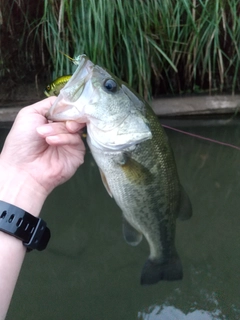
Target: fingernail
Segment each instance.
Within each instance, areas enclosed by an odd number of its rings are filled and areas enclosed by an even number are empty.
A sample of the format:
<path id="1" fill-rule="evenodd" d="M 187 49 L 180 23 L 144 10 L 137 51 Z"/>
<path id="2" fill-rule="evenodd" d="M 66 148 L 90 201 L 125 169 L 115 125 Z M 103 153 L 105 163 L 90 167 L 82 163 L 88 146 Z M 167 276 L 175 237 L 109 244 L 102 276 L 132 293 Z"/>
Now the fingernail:
<path id="1" fill-rule="evenodd" d="M 36 129 L 39 134 L 43 135 L 51 133 L 53 130 L 51 126 L 47 125 L 42 125 L 44 126 L 41 126 Z"/>
<path id="2" fill-rule="evenodd" d="M 74 121 L 67 121 L 66 125 L 68 130 L 72 132 L 75 132 L 79 130 L 81 126 L 80 124 Z"/>
<path id="3" fill-rule="evenodd" d="M 61 141 L 59 136 L 50 136 L 46 138 L 48 143 L 50 142 L 50 144 L 53 143 L 57 143 Z"/>

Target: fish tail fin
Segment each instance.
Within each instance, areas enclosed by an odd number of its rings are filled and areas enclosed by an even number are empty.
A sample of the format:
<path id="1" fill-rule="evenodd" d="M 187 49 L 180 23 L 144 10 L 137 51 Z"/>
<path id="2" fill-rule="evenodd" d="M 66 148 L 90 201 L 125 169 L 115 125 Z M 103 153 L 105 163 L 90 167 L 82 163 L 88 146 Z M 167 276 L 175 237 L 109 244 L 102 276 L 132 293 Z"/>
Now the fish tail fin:
<path id="1" fill-rule="evenodd" d="M 165 280 L 169 281 L 180 280 L 183 278 L 183 274 L 181 261 L 178 255 L 173 256 L 168 262 L 160 262 L 156 260 L 154 260 L 148 259 L 145 263 L 142 270 L 141 279 L 141 285 L 149 285 L 157 283 L 158 281 Z"/>

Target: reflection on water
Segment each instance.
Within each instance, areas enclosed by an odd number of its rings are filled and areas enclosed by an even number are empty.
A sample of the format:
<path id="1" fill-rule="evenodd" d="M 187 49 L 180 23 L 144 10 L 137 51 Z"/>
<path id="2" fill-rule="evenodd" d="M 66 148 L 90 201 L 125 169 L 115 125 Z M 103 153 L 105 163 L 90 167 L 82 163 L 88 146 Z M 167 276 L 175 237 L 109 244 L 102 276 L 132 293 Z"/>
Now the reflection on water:
<path id="1" fill-rule="evenodd" d="M 213 312 L 206 311 L 202 310 L 198 310 L 190 311 L 189 313 L 185 314 L 180 310 L 172 306 L 168 306 L 162 305 L 164 306 L 156 306 L 152 308 L 149 308 L 149 312 L 148 313 L 142 312 L 144 313 L 139 313 L 139 318 L 137 319 L 144 320 L 217 320 L 226 319 L 226 317 L 221 315 L 221 311 L 217 309 Z"/>
<path id="2" fill-rule="evenodd" d="M 102 184 L 97 168 L 88 152 L 84 165 L 80 167 L 76 175 L 67 183 L 54 190 L 47 200 L 42 211 L 42 218 L 47 221 L 53 235 L 46 251 L 27 254 L 7 319 L 42 320 L 76 319 L 89 320 L 134 320 L 141 319 L 172 320 L 225 319 L 236 320 L 240 319 L 240 213 L 240 155 L 239 151 L 167 130 L 175 155 L 181 181 L 189 195 L 193 206 L 193 217 L 187 221 L 177 221 L 176 246 L 182 261 L 184 270 L 184 280 L 174 282 L 161 282 L 153 286 L 141 287 L 139 283 L 141 269 L 149 249 L 146 241 L 135 247 L 128 246 L 123 239 L 121 229 L 121 213 L 114 200 L 109 197 Z M 240 122 L 236 121 L 234 125 L 222 126 L 197 126 L 190 123 L 184 129 L 200 135 L 234 144 L 240 145 Z M 1 130 L 1 139 L 8 131 Z"/>

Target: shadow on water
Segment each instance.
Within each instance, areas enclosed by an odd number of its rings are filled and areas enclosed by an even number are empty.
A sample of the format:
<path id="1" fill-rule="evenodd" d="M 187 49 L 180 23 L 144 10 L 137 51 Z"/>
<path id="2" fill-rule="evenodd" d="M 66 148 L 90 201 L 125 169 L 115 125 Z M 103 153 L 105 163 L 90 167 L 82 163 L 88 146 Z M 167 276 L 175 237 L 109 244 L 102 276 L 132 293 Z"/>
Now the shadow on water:
<path id="1" fill-rule="evenodd" d="M 42 216 L 47 222 L 52 232 L 52 237 L 48 248 L 43 252 L 34 252 L 27 254 L 7 319 L 30 320 L 47 319 L 118 320 L 122 319 L 167 320 L 194 320 L 227 319 L 236 320 L 240 318 L 240 234 L 239 230 L 240 220 L 239 212 L 240 208 L 240 151 L 217 145 L 167 130 L 173 148 L 181 180 L 190 197 L 193 207 L 193 217 L 188 221 L 177 223 L 176 245 L 184 267 L 184 280 L 175 282 L 161 282 L 153 286 L 141 287 L 139 283 L 141 270 L 148 254 L 148 247 L 146 240 L 137 247 L 130 247 L 124 242 L 121 232 L 121 212 L 113 200 L 109 197 L 100 180 L 98 170 L 88 151 L 84 165 L 80 167 L 77 173 L 70 181 L 54 190 L 47 200 L 42 211 Z M 182 129 L 212 138 L 238 145 L 240 133 L 239 120 L 233 125 L 204 127 L 190 124 Z M 1 130 L 2 140 L 6 135 L 8 130 Z"/>

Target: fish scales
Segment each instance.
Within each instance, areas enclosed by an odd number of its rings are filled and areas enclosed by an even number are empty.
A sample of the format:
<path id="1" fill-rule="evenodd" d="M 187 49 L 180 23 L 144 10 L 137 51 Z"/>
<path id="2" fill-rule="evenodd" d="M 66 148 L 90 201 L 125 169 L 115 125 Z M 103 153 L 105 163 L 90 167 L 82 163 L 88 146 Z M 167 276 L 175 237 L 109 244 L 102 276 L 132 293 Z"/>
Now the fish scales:
<path id="1" fill-rule="evenodd" d="M 60 95 L 55 104 L 48 113 L 48 119 L 55 121 L 74 120 L 82 122 L 86 120 L 88 133 L 87 140 L 93 156 L 99 168 L 103 182 L 108 192 L 114 199 L 123 212 L 123 232 L 125 240 L 132 245 L 140 244 L 143 235 L 149 243 L 150 254 L 143 268 L 141 278 L 141 284 L 154 284 L 161 280 L 178 280 L 183 277 L 182 264 L 175 247 L 175 239 L 176 217 L 184 219 L 191 217 L 191 204 L 179 181 L 173 154 L 166 135 L 150 106 L 122 82 L 109 72 L 95 65 L 84 56 L 79 61 L 79 67 L 65 88 L 61 90 Z"/>

